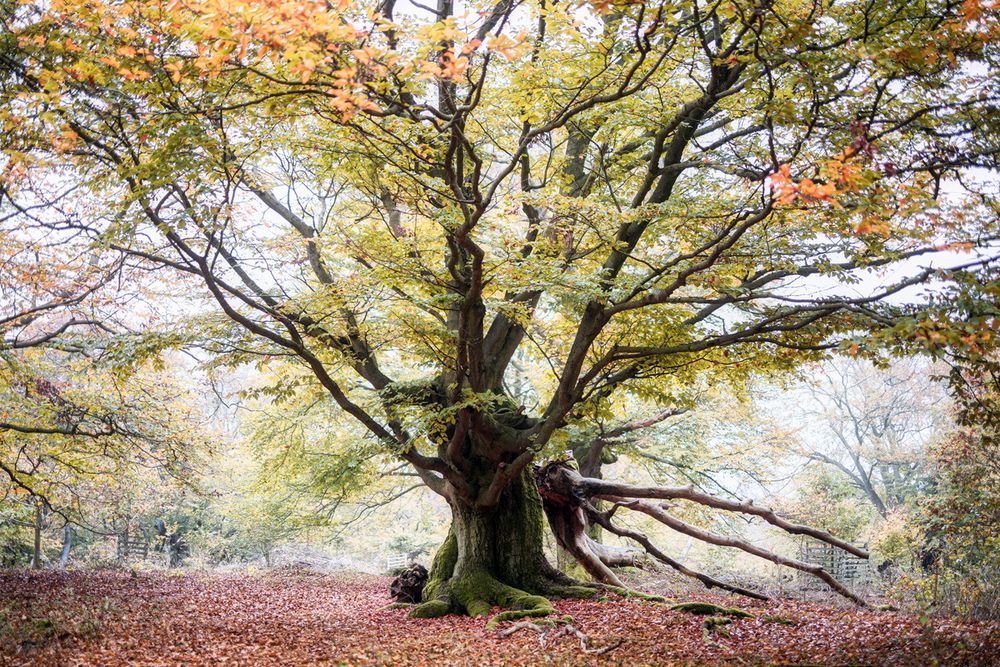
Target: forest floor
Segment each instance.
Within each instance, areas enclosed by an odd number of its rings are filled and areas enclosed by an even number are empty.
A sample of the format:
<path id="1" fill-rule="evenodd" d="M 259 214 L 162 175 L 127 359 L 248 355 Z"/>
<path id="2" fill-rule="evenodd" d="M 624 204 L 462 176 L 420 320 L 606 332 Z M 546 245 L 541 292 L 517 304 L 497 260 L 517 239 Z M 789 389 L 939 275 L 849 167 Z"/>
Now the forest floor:
<path id="1" fill-rule="evenodd" d="M 696 598 L 743 609 L 755 618 L 737 618 L 727 626 L 729 637 L 704 630 L 704 617 L 670 610 L 663 604 L 614 597 L 608 601 L 558 601 L 559 612 L 573 616 L 573 625 L 588 636 L 591 650 L 614 647 L 601 655 L 585 654 L 577 637 L 552 630 L 543 636 L 526 627 L 504 637 L 502 628 L 488 631 L 485 620 L 453 616 L 428 620 L 408 619 L 405 609 L 386 609 L 388 579 L 364 575 L 326 574 L 290 570 L 258 574 L 233 574 L 0 571 L 0 665 L 309 665 L 313 664 L 458 665 L 580 664 L 640 665 L 1000 665 L 1000 625 L 943 618 L 924 619 L 893 612 L 878 612 L 784 600 L 765 603 L 701 593 Z"/>

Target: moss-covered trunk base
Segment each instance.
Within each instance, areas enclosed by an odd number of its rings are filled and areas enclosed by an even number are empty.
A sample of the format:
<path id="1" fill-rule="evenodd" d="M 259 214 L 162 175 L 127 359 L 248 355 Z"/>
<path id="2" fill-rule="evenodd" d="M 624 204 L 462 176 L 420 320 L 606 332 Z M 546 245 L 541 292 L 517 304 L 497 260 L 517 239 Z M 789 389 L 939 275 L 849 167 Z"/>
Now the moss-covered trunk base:
<path id="1" fill-rule="evenodd" d="M 506 609 L 491 620 L 490 625 L 519 618 L 545 616 L 555 612 L 549 597 L 591 597 L 597 593 L 597 588 L 574 581 L 551 566 L 543 554 L 543 534 L 544 524 L 541 501 L 532 478 L 526 474 L 509 486 L 504 492 L 497 507 L 484 510 L 452 501 L 452 525 L 448 537 L 436 555 L 423 594 L 423 603 L 412 610 L 411 616 L 424 618 L 456 613 L 478 616 L 488 615 L 494 606 Z"/>

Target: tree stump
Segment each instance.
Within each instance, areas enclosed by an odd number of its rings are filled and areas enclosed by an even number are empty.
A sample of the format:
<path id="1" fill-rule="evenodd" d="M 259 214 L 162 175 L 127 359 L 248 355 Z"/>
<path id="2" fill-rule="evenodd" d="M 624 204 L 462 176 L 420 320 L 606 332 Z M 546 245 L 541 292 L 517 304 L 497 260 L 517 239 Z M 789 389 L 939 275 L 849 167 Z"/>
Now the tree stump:
<path id="1" fill-rule="evenodd" d="M 412 564 L 401 572 L 390 584 L 390 594 L 398 603 L 420 603 L 423 589 L 428 579 L 428 570 L 420 564 Z"/>

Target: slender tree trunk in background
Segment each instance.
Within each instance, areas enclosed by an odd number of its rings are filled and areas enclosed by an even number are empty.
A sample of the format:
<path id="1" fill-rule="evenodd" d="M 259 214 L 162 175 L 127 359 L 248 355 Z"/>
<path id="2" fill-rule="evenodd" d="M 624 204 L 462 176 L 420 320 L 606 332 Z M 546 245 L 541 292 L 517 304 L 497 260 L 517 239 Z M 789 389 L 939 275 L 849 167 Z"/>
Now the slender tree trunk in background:
<path id="1" fill-rule="evenodd" d="M 33 569 L 41 569 L 41 543 L 42 521 L 43 519 L 41 502 L 36 500 L 35 505 L 34 538 L 32 566 Z"/>
<path id="2" fill-rule="evenodd" d="M 886 518 L 888 511 L 886 504 L 876 490 L 871 482 L 864 474 L 863 468 L 859 462 L 857 465 L 858 471 L 857 480 L 862 490 L 881 517 Z"/>
<path id="3" fill-rule="evenodd" d="M 71 525 L 67 523 L 64 527 L 64 539 L 62 551 L 60 557 L 59 566 L 64 569 L 68 563 L 70 555 L 72 543 L 72 529 Z"/>
<path id="4" fill-rule="evenodd" d="M 115 531 L 116 539 L 116 543 L 115 558 L 118 563 L 122 562 L 126 554 L 126 546 L 125 541 L 128 537 L 123 536 L 123 532 L 119 528 L 117 522 L 113 522 L 112 525 Z"/>

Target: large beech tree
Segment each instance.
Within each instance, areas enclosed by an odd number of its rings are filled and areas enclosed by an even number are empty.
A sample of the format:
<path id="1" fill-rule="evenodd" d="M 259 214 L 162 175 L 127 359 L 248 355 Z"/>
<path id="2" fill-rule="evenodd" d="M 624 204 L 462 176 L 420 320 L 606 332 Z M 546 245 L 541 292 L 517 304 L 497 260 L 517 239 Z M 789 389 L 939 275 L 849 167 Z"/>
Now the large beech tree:
<path id="1" fill-rule="evenodd" d="M 634 397 L 665 410 L 686 408 L 696 382 L 737 382 L 753 372 L 782 372 L 839 348 L 856 355 L 897 337 L 976 352 L 989 343 L 998 321 L 982 294 L 995 287 L 997 127 L 997 6 L 985 1 L 751 0 L 565 3 L 551 0 L 418 4 L 259 0 L 54 1 L 5 3 L 1 72 L 5 233 L 44 252 L 60 237 L 91 238 L 94 256 L 114 258 L 216 312 L 196 333 L 232 363 L 263 358 L 298 362 L 282 379 L 285 388 L 315 383 L 387 451 L 409 463 L 452 507 L 452 533 L 437 555 L 418 616 L 514 607 L 501 618 L 549 613 L 547 596 L 586 593 L 544 560 L 540 484 L 555 533 L 600 583 L 618 581 L 580 534 L 588 521 L 638 540 L 662 560 L 711 584 L 734 588 L 693 572 L 613 521 L 614 510 L 643 511 L 676 531 L 810 571 L 850 597 L 826 572 L 682 522 L 645 498 L 688 501 L 744 514 L 863 553 L 825 533 L 790 523 L 766 509 L 681 488 L 644 488 L 584 477 L 557 463 L 533 473 L 532 465 L 580 445 L 573 435 Z"/>

